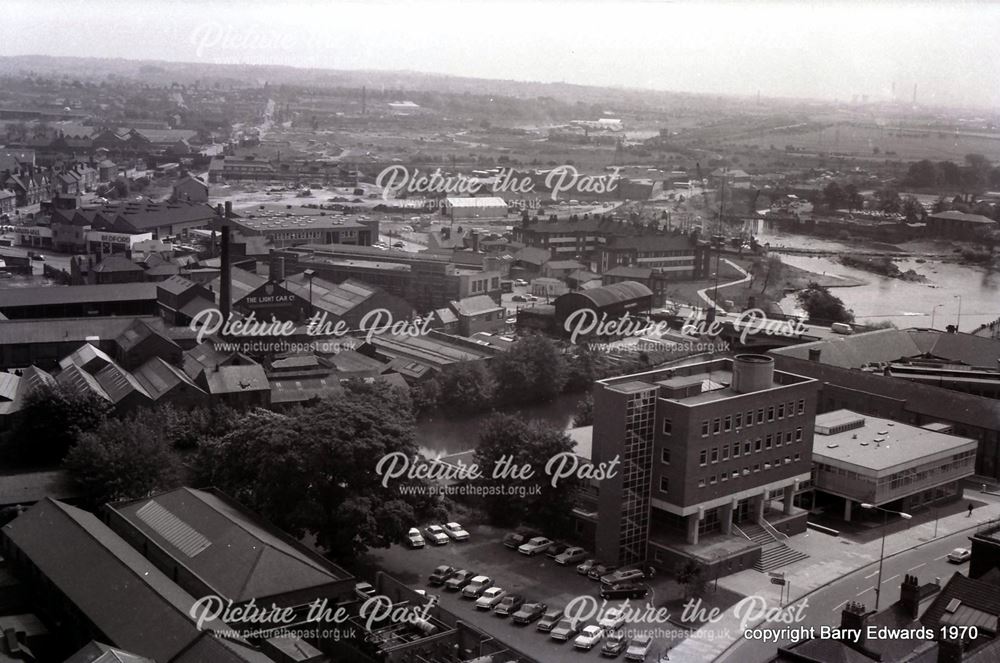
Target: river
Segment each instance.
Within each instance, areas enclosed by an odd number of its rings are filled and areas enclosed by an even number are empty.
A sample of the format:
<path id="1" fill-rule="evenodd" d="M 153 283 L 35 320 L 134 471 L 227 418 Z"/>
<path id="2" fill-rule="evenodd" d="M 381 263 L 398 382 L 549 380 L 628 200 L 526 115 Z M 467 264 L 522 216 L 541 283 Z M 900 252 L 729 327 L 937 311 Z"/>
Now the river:
<path id="1" fill-rule="evenodd" d="M 489 415 L 476 415 L 468 417 L 447 417 L 439 416 L 434 419 L 422 420 L 416 425 L 416 437 L 421 453 L 427 456 L 460 452 L 476 448 L 482 424 Z M 585 397 L 585 393 L 575 393 L 562 395 L 547 403 L 506 410 L 504 412 L 528 420 L 539 420 L 561 428 L 569 428 L 578 402 Z"/>
<path id="2" fill-rule="evenodd" d="M 844 266 L 831 257 L 780 254 L 784 263 L 814 272 L 853 277 L 866 281 L 866 285 L 838 288 L 832 290 L 855 315 L 859 323 L 887 320 L 899 327 L 930 327 L 932 320 L 936 328 L 943 329 L 946 324 L 957 324 L 961 312 L 960 330 L 967 332 L 982 324 L 1000 318 L 1000 272 L 977 267 L 930 259 L 920 264 L 913 257 L 894 261 L 902 272 L 911 269 L 927 278 L 924 284 L 883 277 L 866 271 Z M 836 241 L 792 235 L 759 237 L 773 244 L 832 251 L 850 251 L 859 248 Z M 783 298 L 779 304 L 785 313 L 802 314 L 793 294 Z"/>

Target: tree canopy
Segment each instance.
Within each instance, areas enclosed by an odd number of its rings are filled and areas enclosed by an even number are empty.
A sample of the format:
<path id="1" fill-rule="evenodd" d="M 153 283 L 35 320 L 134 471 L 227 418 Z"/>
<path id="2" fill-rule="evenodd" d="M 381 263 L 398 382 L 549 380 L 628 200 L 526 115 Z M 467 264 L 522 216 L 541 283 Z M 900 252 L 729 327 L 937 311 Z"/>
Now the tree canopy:
<path id="1" fill-rule="evenodd" d="M 835 322 L 850 323 L 854 321 L 854 315 L 847 309 L 839 298 L 830 293 L 828 289 L 814 282 L 810 282 L 807 287 L 796 294 L 797 301 L 811 320 L 816 320 L 828 322 Z"/>

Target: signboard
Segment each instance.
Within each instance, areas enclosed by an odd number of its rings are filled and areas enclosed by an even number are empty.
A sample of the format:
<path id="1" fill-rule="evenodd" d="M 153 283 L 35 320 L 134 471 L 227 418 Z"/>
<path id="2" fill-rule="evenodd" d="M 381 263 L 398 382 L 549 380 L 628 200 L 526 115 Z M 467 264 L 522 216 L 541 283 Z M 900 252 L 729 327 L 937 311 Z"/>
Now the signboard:
<path id="1" fill-rule="evenodd" d="M 772 577 L 771 579 L 771 583 L 776 585 L 783 586 L 785 585 L 787 581 L 783 578 L 776 578 Z"/>
<path id="2" fill-rule="evenodd" d="M 19 226 L 15 228 L 15 232 L 20 235 L 26 236 L 47 237 L 52 237 L 52 232 L 51 228 L 42 226 Z"/>
<path id="3" fill-rule="evenodd" d="M 268 282 L 248 294 L 236 304 L 241 308 L 259 313 L 264 318 L 274 317 L 282 320 L 292 320 L 299 319 L 308 308 L 308 302 L 304 299 L 289 291 L 279 284 L 272 281 Z"/>
<path id="4" fill-rule="evenodd" d="M 785 573 L 783 572 L 769 572 L 769 577 L 774 578 L 783 578 L 785 577 Z"/>
<path id="5" fill-rule="evenodd" d="M 152 233 L 141 233 L 137 234 L 121 233 L 114 233 L 103 231 L 91 231 L 87 233 L 87 240 L 90 242 L 117 245 L 122 245 L 130 247 L 137 243 L 152 239 Z"/>

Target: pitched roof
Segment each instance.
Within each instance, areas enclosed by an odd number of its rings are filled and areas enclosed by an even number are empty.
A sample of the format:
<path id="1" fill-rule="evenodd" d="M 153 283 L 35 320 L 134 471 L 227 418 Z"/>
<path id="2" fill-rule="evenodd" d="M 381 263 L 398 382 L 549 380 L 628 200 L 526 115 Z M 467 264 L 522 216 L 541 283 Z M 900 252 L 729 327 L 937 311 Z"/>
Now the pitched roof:
<path id="1" fill-rule="evenodd" d="M 110 401 L 111 399 L 94 377 L 75 364 L 70 364 L 61 371 L 55 379 L 58 384 L 70 389 L 76 393 L 81 395 L 91 392 L 105 399 Z"/>
<path id="2" fill-rule="evenodd" d="M 4 289 L 0 290 L 0 309 L 10 307 L 51 305 L 71 303 L 112 302 L 143 300 L 156 300 L 156 283 L 124 283 L 122 284 L 109 284 L 37 287 Z"/>
<path id="3" fill-rule="evenodd" d="M 0 476 L 0 506 L 6 506 L 18 504 L 32 504 L 47 497 L 55 499 L 70 499 L 78 497 L 82 494 L 65 470 L 42 470 L 44 471 L 24 472 Z"/>
<path id="4" fill-rule="evenodd" d="M 626 281 L 588 290 L 577 294 L 587 298 L 597 306 L 601 307 L 609 305 L 652 296 L 652 291 L 643 284 L 632 281 Z"/>
<path id="5" fill-rule="evenodd" d="M 478 295 L 450 302 L 452 308 L 461 316 L 473 316 L 490 311 L 503 308 L 487 295 Z"/>
<path id="6" fill-rule="evenodd" d="M 135 348 L 138 344 L 147 339 L 154 336 L 158 336 L 165 342 L 176 347 L 176 343 L 171 339 L 159 330 L 152 327 L 140 319 L 135 319 L 124 331 L 115 338 L 116 343 L 122 351 L 127 352 Z"/>
<path id="7" fill-rule="evenodd" d="M 197 285 L 196 283 L 180 275 L 175 275 L 157 283 L 156 287 L 165 291 L 171 294 L 178 295 Z"/>
<path id="8" fill-rule="evenodd" d="M 135 378 L 145 391 L 154 401 L 160 398 L 182 383 L 195 390 L 202 391 L 183 371 L 171 365 L 159 357 L 153 357 L 133 372 Z"/>
<path id="9" fill-rule="evenodd" d="M 220 493 L 185 487 L 149 498 L 113 505 L 114 510 L 179 563 L 192 571 L 222 597 L 240 602 L 255 598 L 259 599 L 320 586 L 350 578 L 347 572 L 315 555 Z"/>
<path id="10" fill-rule="evenodd" d="M 250 365 L 236 365 L 220 366 L 216 369 L 209 369 L 204 372 L 209 392 L 213 394 L 236 393 L 255 391 L 270 390 L 269 382 L 263 367 L 258 364 Z"/>
<path id="11" fill-rule="evenodd" d="M 912 329 L 907 330 L 883 329 L 858 334 L 833 336 L 827 339 L 773 350 L 773 354 L 808 360 L 810 350 L 820 349 L 820 362 L 843 368 L 860 368 L 868 365 L 927 355 L 967 365 L 995 368 L 1000 357 L 1000 341 L 965 333 L 952 334 L 940 331 Z"/>
<path id="12" fill-rule="evenodd" d="M 550 260 L 550 251 L 535 247 L 524 247 L 515 254 L 515 260 L 518 261 L 540 266 L 546 263 Z"/>
<path id="13" fill-rule="evenodd" d="M 114 338 L 118 336 L 137 319 L 162 330 L 163 324 L 160 318 L 146 317 L 133 318 L 127 317 L 101 317 L 99 318 L 78 318 L 46 319 L 42 325 L 38 320 L 16 320 L 4 321 L 0 326 L 0 345 L 15 344 L 59 343 L 78 341 L 82 342 L 91 337 L 102 339 Z M 73 286 L 82 288 L 86 286 Z"/>
<path id="14" fill-rule="evenodd" d="M 129 259 L 122 256 L 116 256 L 112 255 L 105 258 L 93 267 L 93 272 L 104 273 L 131 272 L 142 272 L 143 268 Z"/>
<path id="15" fill-rule="evenodd" d="M 93 375 L 109 398 L 116 405 L 126 398 L 135 394 L 147 400 L 152 399 L 138 380 L 130 373 L 115 363 L 110 363 Z"/>
<path id="16" fill-rule="evenodd" d="M 157 663 L 151 659 L 141 656 L 94 641 L 90 641 L 63 663 Z"/>
<path id="17" fill-rule="evenodd" d="M 955 608 L 954 600 L 960 601 L 959 607 L 965 607 L 992 616 L 994 628 L 1000 615 L 1000 586 L 977 579 L 971 579 L 956 571 L 921 617 L 920 621 L 926 626 L 935 630 L 944 623 L 956 624 L 947 616 L 958 613 L 949 610 L 949 605 Z"/>
<path id="18" fill-rule="evenodd" d="M 960 221 L 970 223 L 995 225 L 996 222 L 989 218 L 982 215 L 976 214 L 964 213 L 956 211 L 945 211 L 936 213 L 929 215 L 929 218 L 950 221 Z"/>

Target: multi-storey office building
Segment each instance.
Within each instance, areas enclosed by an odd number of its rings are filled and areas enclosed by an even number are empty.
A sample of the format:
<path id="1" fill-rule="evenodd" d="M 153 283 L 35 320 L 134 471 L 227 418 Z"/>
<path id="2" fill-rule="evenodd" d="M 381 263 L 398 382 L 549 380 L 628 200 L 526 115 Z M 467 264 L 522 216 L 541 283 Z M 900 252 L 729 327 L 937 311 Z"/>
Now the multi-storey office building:
<path id="1" fill-rule="evenodd" d="M 771 499 L 782 499 L 783 530 L 795 532 L 805 528 L 805 513 L 793 514 L 792 498 L 800 483 L 809 481 L 817 383 L 809 378 L 774 370 L 772 358 L 759 355 L 739 355 L 734 359 L 722 359 L 602 380 L 594 386 L 593 462 L 606 462 L 618 455 L 621 471 L 599 484 L 596 554 L 607 561 L 624 565 L 658 558 L 656 547 L 665 550 L 673 542 L 694 545 L 706 534 L 734 535 L 734 524 L 762 522 Z"/>

